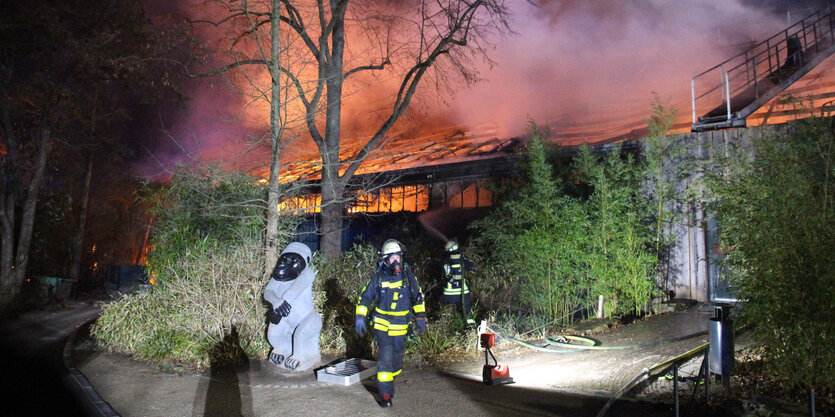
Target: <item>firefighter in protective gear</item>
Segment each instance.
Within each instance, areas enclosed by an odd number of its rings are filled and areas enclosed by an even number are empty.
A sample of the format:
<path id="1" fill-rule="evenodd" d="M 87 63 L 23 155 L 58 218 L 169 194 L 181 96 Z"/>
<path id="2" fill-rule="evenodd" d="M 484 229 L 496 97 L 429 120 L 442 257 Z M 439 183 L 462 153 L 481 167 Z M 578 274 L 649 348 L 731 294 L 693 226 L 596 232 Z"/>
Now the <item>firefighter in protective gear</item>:
<path id="1" fill-rule="evenodd" d="M 463 257 L 459 250 L 458 243 L 453 240 L 446 243 L 445 248 L 446 254 L 443 263 L 443 275 L 446 282 L 443 292 L 442 303 L 455 305 L 462 309 L 462 313 L 466 320 L 468 325 L 474 325 L 475 321 L 471 314 L 471 302 L 469 290 L 464 275 L 464 271 L 474 269 L 474 264 Z"/>
<path id="2" fill-rule="evenodd" d="M 378 344 L 379 357 L 378 362 L 377 381 L 381 407 L 391 407 L 394 393 L 394 378 L 401 373 L 403 351 L 408 329 L 412 316 L 416 319 L 417 330 L 419 334 L 426 330 L 426 314 L 423 293 L 414 275 L 402 257 L 403 248 L 399 242 L 390 238 L 384 243 L 380 252 L 382 259 L 376 271 L 361 292 L 356 308 L 355 330 L 361 338 L 367 330 L 365 321 L 372 304 L 376 303 L 372 317 L 373 334 Z"/>

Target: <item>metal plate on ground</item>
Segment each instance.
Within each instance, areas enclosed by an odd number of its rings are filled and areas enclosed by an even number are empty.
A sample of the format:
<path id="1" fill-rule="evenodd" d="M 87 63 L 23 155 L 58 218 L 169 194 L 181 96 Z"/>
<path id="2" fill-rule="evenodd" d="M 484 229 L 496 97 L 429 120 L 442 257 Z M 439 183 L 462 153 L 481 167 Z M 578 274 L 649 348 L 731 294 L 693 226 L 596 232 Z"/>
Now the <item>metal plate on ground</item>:
<path id="1" fill-rule="evenodd" d="M 343 361 L 332 364 L 316 370 L 317 381 L 338 385 L 348 386 L 360 381 L 375 374 L 377 370 L 377 363 L 373 361 L 365 360 L 357 358 L 350 358 Z"/>

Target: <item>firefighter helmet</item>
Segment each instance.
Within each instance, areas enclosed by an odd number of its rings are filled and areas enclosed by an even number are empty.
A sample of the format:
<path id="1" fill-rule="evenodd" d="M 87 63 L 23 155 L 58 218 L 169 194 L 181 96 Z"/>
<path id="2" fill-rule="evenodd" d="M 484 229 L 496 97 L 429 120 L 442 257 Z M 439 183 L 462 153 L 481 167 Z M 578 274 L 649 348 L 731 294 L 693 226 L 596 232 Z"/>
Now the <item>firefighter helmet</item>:
<path id="1" fill-rule="evenodd" d="M 380 254 L 385 257 L 391 254 L 399 253 L 403 253 L 402 244 L 394 239 L 388 239 L 383 245 Z"/>
<path id="2" fill-rule="evenodd" d="M 445 246 L 445 250 L 448 252 L 452 252 L 458 250 L 458 244 L 456 241 L 452 240 L 451 240 L 447 242 Z"/>

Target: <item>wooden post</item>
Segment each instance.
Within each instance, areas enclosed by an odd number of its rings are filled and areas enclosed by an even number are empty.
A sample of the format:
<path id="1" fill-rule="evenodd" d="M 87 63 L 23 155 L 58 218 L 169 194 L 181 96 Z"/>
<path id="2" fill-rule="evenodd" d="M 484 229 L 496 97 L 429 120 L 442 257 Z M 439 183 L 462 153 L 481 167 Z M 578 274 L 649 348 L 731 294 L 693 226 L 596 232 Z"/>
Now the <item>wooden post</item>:
<path id="1" fill-rule="evenodd" d="M 604 299 L 603 295 L 599 295 L 598 301 L 597 318 L 601 320 L 604 316 L 603 311 L 604 303 Z"/>

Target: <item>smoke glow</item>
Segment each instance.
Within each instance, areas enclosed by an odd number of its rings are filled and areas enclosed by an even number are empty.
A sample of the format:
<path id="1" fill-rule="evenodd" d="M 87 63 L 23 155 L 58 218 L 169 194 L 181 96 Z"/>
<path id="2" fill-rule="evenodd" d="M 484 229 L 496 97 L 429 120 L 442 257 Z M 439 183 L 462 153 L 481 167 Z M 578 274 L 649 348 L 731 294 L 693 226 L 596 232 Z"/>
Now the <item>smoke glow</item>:
<path id="1" fill-rule="evenodd" d="M 529 121 L 550 126 L 557 142 L 570 145 L 606 140 L 646 126 L 654 91 L 678 110 L 678 131 L 690 129 L 690 78 L 787 26 L 786 16 L 775 15 L 740 0 L 646 0 L 624 1 L 596 0 L 541 0 L 537 6 L 526 0 L 511 0 L 512 29 L 517 33 L 496 41 L 496 49 L 490 54 L 496 65 L 478 64 L 482 82 L 449 95 L 432 91 L 428 84 L 421 86 L 420 99 L 392 130 L 382 151 L 371 157 L 360 173 L 481 157 L 506 145 L 509 138 L 524 135 Z M 196 82 L 190 93 L 189 114 L 170 129 L 188 154 L 265 175 L 269 162 L 269 151 L 244 139 L 264 138 L 269 126 L 269 106 L 223 88 L 224 82 L 221 78 Z M 357 140 L 369 135 L 395 93 L 396 83 L 383 75 L 359 77 L 348 87 L 343 113 L 343 141 L 347 144 L 345 156 L 357 147 Z M 284 181 L 303 178 L 317 167 L 315 148 L 304 130 L 288 134 L 294 137 L 283 151 Z M 184 159 L 182 155 L 155 155 L 162 165 Z M 370 196 L 360 199 L 367 208 L 381 204 L 384 197 Z M 773 122 L 779 120 L 779 114 L 764 115 L 765 109 L 754 120 Z M 258 84 L 266 84 L 266 73 L 261 73 Z M 358 56 L 345 59 L 354 64 L 361 61 Z"/>

